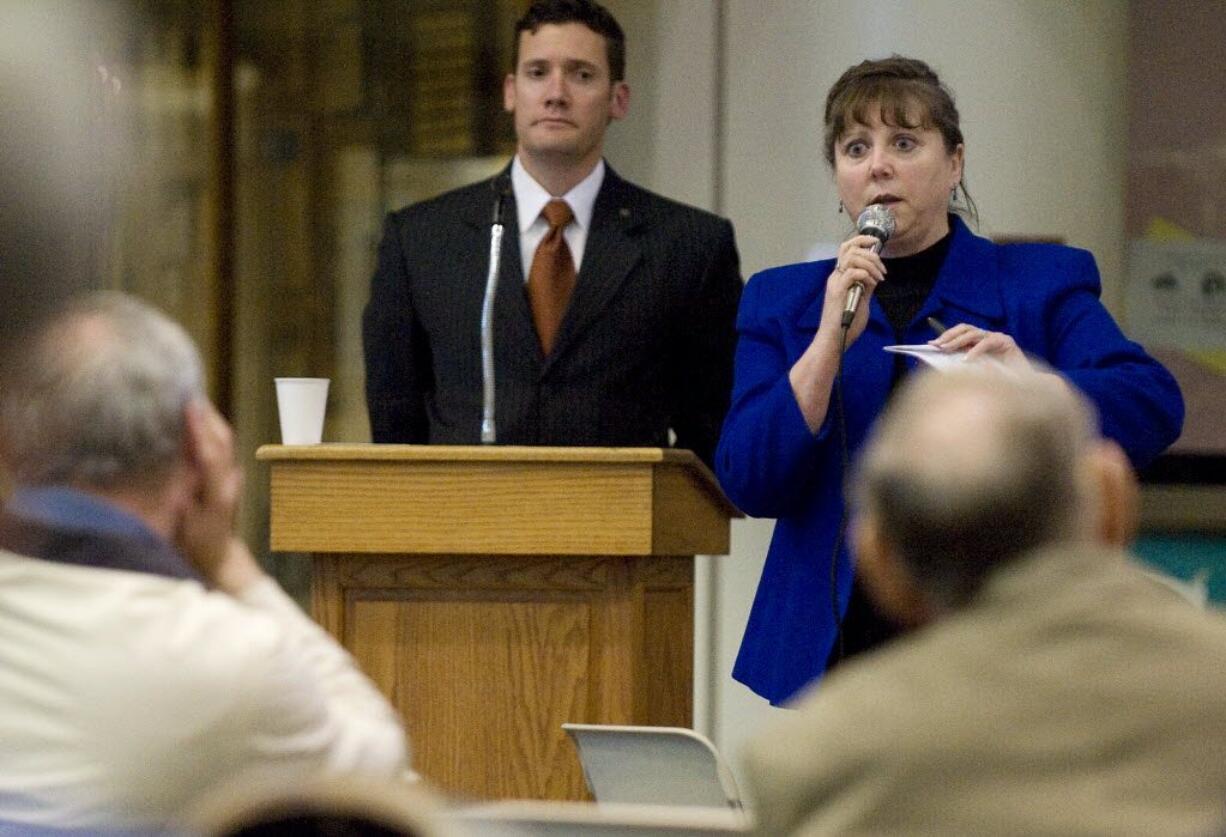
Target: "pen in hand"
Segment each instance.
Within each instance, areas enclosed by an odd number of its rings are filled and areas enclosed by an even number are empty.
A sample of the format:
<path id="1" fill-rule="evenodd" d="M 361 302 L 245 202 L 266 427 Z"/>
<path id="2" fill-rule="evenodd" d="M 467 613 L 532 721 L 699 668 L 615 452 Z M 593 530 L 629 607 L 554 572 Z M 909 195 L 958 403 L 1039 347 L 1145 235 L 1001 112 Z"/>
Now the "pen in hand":
<path id="1" fill-rule="evenodd" d="M 938 337 L 947 330 L 947 327 L 939 320 L 934 317 L 930 316 L 926 318 L 927 324 L 931 327 Z"/>

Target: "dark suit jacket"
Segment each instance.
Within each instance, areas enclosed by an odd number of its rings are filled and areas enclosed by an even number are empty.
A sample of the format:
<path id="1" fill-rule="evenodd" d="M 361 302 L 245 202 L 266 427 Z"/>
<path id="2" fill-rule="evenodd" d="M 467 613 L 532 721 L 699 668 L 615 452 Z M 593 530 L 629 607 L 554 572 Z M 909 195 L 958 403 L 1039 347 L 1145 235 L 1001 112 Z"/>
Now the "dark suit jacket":
<path id="1" fill-rule="evenodd" d="M 709 464 L 729 401 L 737 308 L 742 286 L 732 227 L 726 219 L 662 198 L 625 181 L 606 166 L 573 296 L 550 356 L 541 353 L 525 290 L 514 199 L 508 197 L 494 320 L 497 440 L 503 444 L 624 446 L 668 446 L 668 429 L 675 431 L 677 446 L 692 449 Z M 363 324 L 367 399 L 374 442 L 479 444 L 482 404 L 480 317 L 488 267 L 492 209 L 497 187 L 510 179 L 506 173 L 388 215 Z"/>

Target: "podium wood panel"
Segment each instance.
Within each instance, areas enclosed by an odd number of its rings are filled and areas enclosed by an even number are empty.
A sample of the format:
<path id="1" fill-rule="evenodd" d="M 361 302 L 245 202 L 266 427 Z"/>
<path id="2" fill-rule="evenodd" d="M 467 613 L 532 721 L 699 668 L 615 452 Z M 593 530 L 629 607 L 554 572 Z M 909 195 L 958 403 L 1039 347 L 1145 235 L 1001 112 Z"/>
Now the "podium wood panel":
<path id="1" fill-rule="evenodd" d="M 508 557 L 491 564 L 484 556 L 350 556 L 333 556 L 330 575 L 344 601 L 342 622 L 330 624 L 326 612 L 320 621 L 334 631 L 402 715 L 410 735 L 415 769 L 446 791 L 468 797 L 583 799 L 584 783 L 574 750 L 560 727 L 566 721 L 681 726 L 691 725 L 693 560 L 685 557 Z"/>
<path id="2" fill-rule="evenodd" d="M 692 725 L 693 557 L 697 545 L 727 547 L 729 506 L 692 454 L 659 450 L 434 448 L 399 446 L 321 446 L 313 448 L 262 448 L 258 456 L 271 463 L 273 548 L 312 552 L 313 616 L 345 645 L 406 720 L 416 770 L 444 791 L 470 798 L 585 798 L 585 786 L 575 751 L 560 727 L 564 721 L 685 726 Z"/>
<path id="3" fill-rule="evenodd" d="M 411 596 L 396 600 L 360 600 L 352 607 L 350 624 L 359 661 L 405 712 L 416 769 L 452 793 L 476 797 L 523 797 L 578 798 L 584 789 L 579 772 L 551 769 L 574 758 L 568 743 L 553 729 L 567 718 L 583 716 L 592 626 L 586 601 L 561 595 L 538 598 L 493 595 Z"/>

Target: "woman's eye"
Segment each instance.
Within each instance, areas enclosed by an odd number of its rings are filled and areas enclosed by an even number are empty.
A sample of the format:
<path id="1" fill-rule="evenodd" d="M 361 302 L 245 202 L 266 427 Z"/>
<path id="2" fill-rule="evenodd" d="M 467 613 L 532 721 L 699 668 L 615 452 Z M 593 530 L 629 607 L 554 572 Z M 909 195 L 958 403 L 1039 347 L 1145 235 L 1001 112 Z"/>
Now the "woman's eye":
<path id="1" fill-rule="evenodd" d="M 897 138 L 896 143 L 897 147 L 902 150 L 907 151 L 914 149 L 917 145 L 916 141 L 911 137 L 904 136 Z"/>
<path id="2" fill-rule="evenodd" d="M 854 141 L 845 145 L 844 152 L 848 157 L 859 157 L 864 155 L 867 151 L 867 144 L 861 141 Z"/>

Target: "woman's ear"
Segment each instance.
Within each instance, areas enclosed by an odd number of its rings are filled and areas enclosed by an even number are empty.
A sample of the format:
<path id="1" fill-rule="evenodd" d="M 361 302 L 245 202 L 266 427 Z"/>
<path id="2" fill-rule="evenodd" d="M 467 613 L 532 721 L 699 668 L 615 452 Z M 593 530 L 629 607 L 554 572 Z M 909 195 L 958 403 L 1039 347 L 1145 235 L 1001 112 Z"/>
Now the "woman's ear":
<path id="1" fill-rule="evenodd" d="M 956 188 L 963 181 L 964 163 L 964 156 L 965 152 L 964 145 L 959 143 L 950 155 L 950 159 L 953 167 L 953 183 L 951 190 Z"/>
<path id="2" fill-rule="evenodd" d="M 880 610 L 900 625 L 910 628 L 925 625 L 933 619 L 933 610 L 910 569 L 883 537 L 873 515 L 858 515 L 852 525 L 856 569 L 869 595 Z"/>

